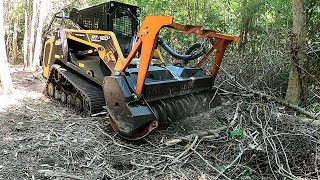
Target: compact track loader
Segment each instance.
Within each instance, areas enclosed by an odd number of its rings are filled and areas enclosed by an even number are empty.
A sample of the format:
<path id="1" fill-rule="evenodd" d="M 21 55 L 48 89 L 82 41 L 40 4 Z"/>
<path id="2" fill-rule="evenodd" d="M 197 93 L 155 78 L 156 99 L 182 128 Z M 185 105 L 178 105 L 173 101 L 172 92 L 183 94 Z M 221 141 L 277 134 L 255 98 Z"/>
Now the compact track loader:
<path id="1" fill-rule="evenodd" d="M 61 22 L 47 38 L 43 51 L 43 76 L 47 78 L 46 91 L 49 97 L 74 108 L 76 111 L 91 115 L 99 113 L 105 110 L 108 112 L 113 129 L 127 139 L 139 139 L 147 135 L 158 126 L 198 113 L 216 105 L 217 97 L 213 85 L 226 48 L 232 41 L 237 41 L 238 37 L 220 34 L 210 30 L 205 30 L 198 26 L 184 25 L 173 22 L 173 17 L 167 16 L 147 16 L 139 29 L 139 7 L 112 1 L 83 9 L 73 9 L 68 17 L 61 13 L 55 15 L 56 18 L 60 18 Z M 208 41 L 210 45 L 208 49 L 198 44 L 191 46 L 185 54 L 176 53 L 159 35 L 159 31 L 164 28 L 182 31 L 185 35 L 194 34 Z M 181 61 L 181 65 L 170 65 L 166 64 L 158 48 L 163 48 L 172 57 Z M 201 68 L 205 63 L 207 58 L 215 51 L 214 63 L 210 73 Z M 199 60 L 193 68 L 187 65 L 190 60 Z M 67 22 L 68 18 L 73 23 Z"/>

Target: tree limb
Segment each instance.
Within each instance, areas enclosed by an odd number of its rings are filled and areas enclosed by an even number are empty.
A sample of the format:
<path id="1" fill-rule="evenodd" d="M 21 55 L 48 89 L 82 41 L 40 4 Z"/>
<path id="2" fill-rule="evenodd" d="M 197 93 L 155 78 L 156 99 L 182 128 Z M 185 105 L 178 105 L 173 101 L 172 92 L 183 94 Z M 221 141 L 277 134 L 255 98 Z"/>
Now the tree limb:
<path id="1" fill-rule="evenodd" d="M 40 170 L 37 172 L 42 173 L 46 176 L 55 177 L 61 177 L 74 179 L 79 180 L 84 180 L 86 179 L 79 176 L 74 175 L 66 173 L 51 171 L 53 170 Z"/>
<path id="2" fill-rule="evenodd" d="M 237 96 L 245 97 L 249 97 L 250 98 L 254 96 L 258 96 L 265 99 L 265 100 L 270 101 L 274 101 L 282 105 L 290 108 L 300 113 L 305 115 L 309 118 L 313 119 L 320 120 L 320 119 L 318 115 L 308 111 L 303 108 L 293 104 L 288 103 L 288 102 L 276 97 L 270 95 L 262 92 L 251 90 L 244 89 L 249 93 L 247 94 L 243 94 L 231 92 L 221 89 L 219 90 L 225 93 Z"/>
<path id="3" fill-rule="evenodd" d="M 290 108 L 301 113 L 302 114 L 303 114 L 310 118 L 319 120 L 319 117 L 315 114 L 308 111 L 303 108 L 293 104 L 291 104 L 285 101 L 273 96 L 260 92 L 256 91 L 252 91 L 253 94 L 254 92 L 254 94 L 264 98 L 267 100 L 275 101 L 276 102 L 280 104 Z"/>
<path id="4" fill-rule="evenodd" d="M 196 136 L 200 138 L 211 135 L 215 135 L 224 130 L 227 129 L 227 126 L 223 126 L 216 129 L 213 129 L 205 131 L 203 131 L 196 133 L 184 136 L 175 138 L 176 139 L 172 139 L 164 143 L 168 146 L 172 146 L 181 142 L 185 141 L 189 141 L 194 137 Z"/>
<path id="5" fill-rule="evenodd" d="M 305 124 L 318 128 L 320 127 L 320 121 L 318 120 L 307 118 L 303 117 L 295 116 L 290 115 L 277 112 L 275 112 L 271 113 L 278 117 L 296 118 L 299 123 Z"/>

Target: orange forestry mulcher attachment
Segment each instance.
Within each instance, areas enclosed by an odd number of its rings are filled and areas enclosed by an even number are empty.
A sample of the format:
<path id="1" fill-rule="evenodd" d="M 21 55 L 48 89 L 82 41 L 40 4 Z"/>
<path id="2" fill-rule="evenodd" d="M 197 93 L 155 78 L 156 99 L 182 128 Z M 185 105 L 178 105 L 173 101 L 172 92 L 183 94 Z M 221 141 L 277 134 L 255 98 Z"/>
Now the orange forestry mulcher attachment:
<path id="1" fill-rule="evenodd" d="M 143 22 L 138 35 L 138 40 L 129 54 L 122 66 L 117 66 L 115 75 L 106 77 L 104 79 L 103 89 L 106 102 L 106 106 L 109 113 L 113 129 L 119 132 L 120 135 L 128 139 L 139 139 L 145 136 L 161 124 L 165 124 L 171 121 L 180 119 L 187 116 L 206 110 L 211 107 L 215 106 L 218 100 L 214 99 L 215 91 L 213 88 L 213 84 L 220 66 L 226 48 L 232 41 L 237 42 L 239 37 L 220 34 L 210 30 L 203 30 L 200 26 L 184 25 L 173 22 L 173 17 L 169 16 L 147 16 Z M 192 59 L 195 55 L 190 54 L 178 55 L 172 51 L 168 45 L 160 41 L 158 37 L 159 33 L 162 28 L 169 28 L 181 31 L 185 34 L 195 34 L 202 38 L 208 38 L 212 46 L 206 53 L 203 53 L 201 59 L 195 67 L 181 67 L 172 65 L 160 66 L 150 66 L 157 45 L 161 45 L 164 49 L 177 58 L 186 61 Z M 214 51 L 216 52 L 213 66 L 210 74 L 208 74 L 201 68 L 209 57 Z M 140 52 L 139 63 L 139 67 L 135 68 L 128 68 L 136 54 Z M 201 58 L 197 55 L 195 59 Z"/>

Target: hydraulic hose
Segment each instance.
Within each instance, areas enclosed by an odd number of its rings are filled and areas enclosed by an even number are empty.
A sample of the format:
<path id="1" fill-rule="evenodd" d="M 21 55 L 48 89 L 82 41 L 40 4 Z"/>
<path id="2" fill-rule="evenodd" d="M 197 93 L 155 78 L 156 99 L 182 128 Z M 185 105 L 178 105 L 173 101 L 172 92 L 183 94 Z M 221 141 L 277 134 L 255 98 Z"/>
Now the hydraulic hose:
<path id="1" fill-rule="evenodd" d="M 187 55 L 193 54 L 192 53 L 193 51 L 198 48 L 202 48 L 202 43 L 196 43 L 194 44 L 190 47 L 189 47 L 185 53 Z M 206 53 L 204 49 L 201 50 L 205 53 Z"/>
<path id="2" fill-rule="evenodd" d="M 206 53 L 206 49 L 204 47 L 203 48 L 201 43 L 197 43 L 193 45 L 187 50 L 186 54 L 180 54 L 178 53 L 174 50 L 167 44 L 163 38 L 159 37 L 158 40 L 158 44 L 173 57 L 179 60 L 190 61 L 188 60 L 193 60 L 198 58 Z M 196 53 L 195 54 L 191 54 L 195 49 L 199 48 L 200 46 L 202 49 Z"/>

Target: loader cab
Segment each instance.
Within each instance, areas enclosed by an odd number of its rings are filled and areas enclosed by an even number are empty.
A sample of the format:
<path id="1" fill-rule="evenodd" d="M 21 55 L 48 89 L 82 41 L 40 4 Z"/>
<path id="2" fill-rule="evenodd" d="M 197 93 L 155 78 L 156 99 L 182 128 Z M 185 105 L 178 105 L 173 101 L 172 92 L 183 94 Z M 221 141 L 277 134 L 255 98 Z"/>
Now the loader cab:
<path id="1" fill-rule="evenodd" d="M 104 3 L 83 9 L 73 9 L 70 14 L 70 19 L 77 24 L 84 30 L 95 30 L 112 31 L 116 36 L 118 41 L 124 57 L 127 57 L 131 50 L 132 50 L 133 46 L 137 39 L 137 35 L 139 26 L 139 7 L 112 1 Z"/>

